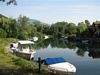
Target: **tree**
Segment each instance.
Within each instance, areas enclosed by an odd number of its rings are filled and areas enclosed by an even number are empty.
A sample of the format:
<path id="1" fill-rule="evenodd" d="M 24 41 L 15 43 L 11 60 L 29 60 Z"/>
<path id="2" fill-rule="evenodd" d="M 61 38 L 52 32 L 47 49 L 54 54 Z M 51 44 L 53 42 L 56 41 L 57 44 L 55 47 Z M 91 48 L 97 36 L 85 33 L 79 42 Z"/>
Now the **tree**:
<path id="1" fill-rule="evenodd" d="M 1 27 L 0 30 L 0 38 L 6 38 L 7 34 Z"/>
<path id="2" fill-rule="evenodd" d="M 31 24 L 26 26 L 26 30 L 28 34 L 28 38 L 33 38 L 31 37 L 36 36 L 37 30 L 37 28 L 33 25 Z"/>
<path id="3" fill-rule="evenodd" d="M 8 5 L 12 4 L 17 5 L 17 4 L 16 0 L 0 0 L 2 2 L 4 2 Z"/>
<path id="4" fill-rule="evenodd" d="M 7 34 L 7 37 L 16 37 L 17 31 L 17 29 L 16 20 L 12 18 L 0 18 L 1 28 L 5 30 Z"/>
<path id="5" fill-rule="evenodd" d="M 19 31 L 18 36 L 18 38 L 21 39 L 28 39 L 28 35 L 30 34 L 29 31 L 30 33 L 29 28 L 29 24 L 30 26 L 29 19 L 29 18 L 25 16 L 21 16 L 21 14 L 18 18 L 17 23 L 19 29 L 18 33 Z M 31 30 L 31 29 L 30 28 L 30 30 Z"/>
<path id="6" fill-rule="evenodd" d="M 81 37 L 86 37 L 88 34 L 88 26 L 83 22 L 82 22 L 78 24 L 78 31 L 77 35 Z"/>
<path id="7" fill-rule="evenodd" d="M 19 32 L 18 35 L 18 39 L 20 39 L 24 40 L 28 39 L 28 32 L 25 30 L 23 30 Z"/>
<path id="8" fill-rule="evenodd" d="M 68 29 L 68 23 L 66 22 L 58 22 L 56 23 L 51 25 L 50 30 L 51 34 L 55 36 L 61 37 L 62 35 L 66 35 L 67 33 L 66 32 Z"/>
<path id="9" fill-rule="evenodd" d="M 49 26 L 48 24 L 38 22 L 34 22 L 36 23 L 33 23 L 35 27 L 36 27 L 38 32 L 45 34 L 48 34 Z"/>
<path id="10" fill-rule="evenodd" d="M 77 27 L 74 23 L 70 23 L 69 22 L 68 27 L 69 31 L 68 29 L 70 35 L 78 33 L 77 32 Z"/>
<path id="11" fill-rule="evenodd" d="M 29 25 L 29 18 L 25 16 L 20 15 L 18 18 L 17 22 L 20 27 L 23 28 L 28 25 Z"/>
<path id="12" fill-rule="evenodd" d="M 84 23 L 82 22 L 78 24 L 78 28 L 80 33 L 84 32 L 87 28 L 87 25 Z"/>
<path id="13" fill-rule="evenodd" d="M 90 26 L 90 22 L 87 20 L 85 20 L 85 24 L 88 26 Z"/>
<path id="14" fill-rule="evenodd" d="M 18 26 L 16 20 L 12 18 L 8 18 L 9 22 L 9 35 L 7 36 L 13 37 L 17 37 L 18 31 Z"/>

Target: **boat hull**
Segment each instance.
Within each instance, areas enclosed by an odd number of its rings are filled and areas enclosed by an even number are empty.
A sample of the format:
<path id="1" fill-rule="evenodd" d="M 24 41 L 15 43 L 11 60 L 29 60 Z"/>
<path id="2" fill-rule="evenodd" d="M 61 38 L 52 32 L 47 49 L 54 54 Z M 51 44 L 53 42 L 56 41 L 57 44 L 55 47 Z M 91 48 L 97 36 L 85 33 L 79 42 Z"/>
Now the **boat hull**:
<path id="1" fill-rule="evenodd" d="M 13 54 L 15 54 L 17 56 L 22 57 L 26 59 L 30 60 L 34 58 L 34 55 L 35 51 L 30 53 L 26 53 L 14 50 L 13 49 Z"/>
<path id="2" fill-rule="evenodd" d="M 61 62 L 63 63 L 52 64 L 48 66 L 48 68 L 50 71 L 59 72 L 71 73 L 75 73 L 76 71 L 76 70 L 75 66 L 71 64 L 68 62 Z"/>

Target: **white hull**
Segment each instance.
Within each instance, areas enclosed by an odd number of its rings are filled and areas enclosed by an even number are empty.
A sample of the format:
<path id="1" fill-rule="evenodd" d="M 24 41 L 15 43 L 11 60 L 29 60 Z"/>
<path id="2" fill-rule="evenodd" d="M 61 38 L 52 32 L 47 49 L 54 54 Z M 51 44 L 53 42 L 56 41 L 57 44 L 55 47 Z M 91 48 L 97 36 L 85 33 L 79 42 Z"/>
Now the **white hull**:
<path id="1" fill-rule="evenodd" d="M 15 50 L 13 50 L 13 53 L 17 55 L 18 56 L 28 59 L 30 59 L 30 60 L 34 58 L 34 53 L 37 53 L 35 51 L 33 52 L 28 53 Z"/>
<path id="2" fill-rule="evenodd" d="M 61 62 L 63 63 L 58 63 L 49 65 L 48 68 L 50 71 L 57 72 L 66 72 L 69 73 L 67 72 L 74 73 L 76 72 L 76 70 L 75 66 L 71 64 L 68 62 Z"/>

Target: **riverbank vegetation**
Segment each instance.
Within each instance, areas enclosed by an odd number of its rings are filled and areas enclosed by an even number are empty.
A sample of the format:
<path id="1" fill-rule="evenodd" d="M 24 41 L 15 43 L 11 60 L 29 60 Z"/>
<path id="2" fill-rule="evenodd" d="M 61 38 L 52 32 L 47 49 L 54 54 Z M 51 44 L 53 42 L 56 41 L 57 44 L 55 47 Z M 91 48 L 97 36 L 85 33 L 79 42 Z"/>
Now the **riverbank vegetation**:
<path id="1" fill-rule="evenodd" d="M 17 19 L 14 19 L 10 17 L 10 18 L 2 16 L 0 16 L 0 35 L 1 33 L 0 37 L 3 38 L 9 38 L 9 37 L 20 39 L 30 39 L 35 36 L 39 37 L 39 39 L 43 39 L 45 35 L 50 35 L 52 37 L 59 37 L 57 38 L 64 36 L 79 36 L 77 37 L 81 36 L 83 37 L 88 36 L 89 32 L 88 27 L 90 26 L 90 22 L 87 20 L 84 21 L 86 22 L 81 22 L 77 24 L 79 25 L 73 24 L 75 23 L 62 22 L 58 22 L 50 25 L 45 23 L 43 23 L 39 21 L 32 21 L 34 20 L 27 18 L 29 17 L 23 16 L 20 15 Z"/>
<path id="2" fill-rule="evenodd" d="M 33 37 L 37 37 L 41 40 L 42 38 L 43 40 L 45 36 L 60 38 L 63 37 L 70 37 L 85 38 L 91 38 L 95 37 L 95 38 L 99 37 L 99 30 L 100 30 L 98 26 L 96 26 L 100 24 L 99 21 L 93 22 L 92 26 L 88 20 L 86 20 L 83 22 L 79 22 L 78 24 L 65 22 L 64 21 L 60 22 L 57 22 L 50 25 L 45 23 L 41 22 L 40 21 L 31 19 L 26 16 L 24 16 L 20 15 L 17 19 L 14 19 L 10 17 L 9 18 L 2 15 L 0 15 L 0 37 L 3 38 L 10 38 L 25 39 L 32 39 Z M 96 23 L 98 24 L 95 24 Z"/>

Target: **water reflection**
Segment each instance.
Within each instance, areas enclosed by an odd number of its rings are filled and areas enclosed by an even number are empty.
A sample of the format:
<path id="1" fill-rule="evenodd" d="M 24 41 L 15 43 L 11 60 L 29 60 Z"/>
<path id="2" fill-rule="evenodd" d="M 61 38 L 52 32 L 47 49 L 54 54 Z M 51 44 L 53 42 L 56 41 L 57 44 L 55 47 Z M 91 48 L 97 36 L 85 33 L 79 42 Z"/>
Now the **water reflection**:
<path id="1" fill-rule="evenodd" d="M 33 56 L 35 56 L 34 59 L 36 58 L 37 60 L 38 56 L 43 58 L 44 59 L 50 57 L 62 57 L 67 61 L 74 65 L 76 67 L 77 71 L 74 75 L 100 75 L 100 44 L 83 43 L 79 42 L 71 42 L 67 40 L 62 38 L 58 39 L 56 38 L 52 38 L 54 39 L 48 39 L 39 41 L 38 40 L 34 46 L 35 49 L 39 51 L 36 52 L 36 55 Z"/>
<path id="2" fill-rule="evenodd" d="M 38 41 L 35 43 L 34 48 L 38 50 L 40 49 L 47 48 L 49 46 L 51 46 L 51 48 L 60 48 L 64 49 L 67 48 L 72 49 L 76 49 L 77 48 L 76 54 L 79 56 L 85 57 L 84 56 L 86 52 L 88 52 L 88 56 L 94 58 L 100 58 L 100 44 L 85 44 L 78 42 L 71 42 L 67 40 L 62 38 L 58 39 L 59 38 L 52 38 L 54 39 L 49 39 Z"/>

